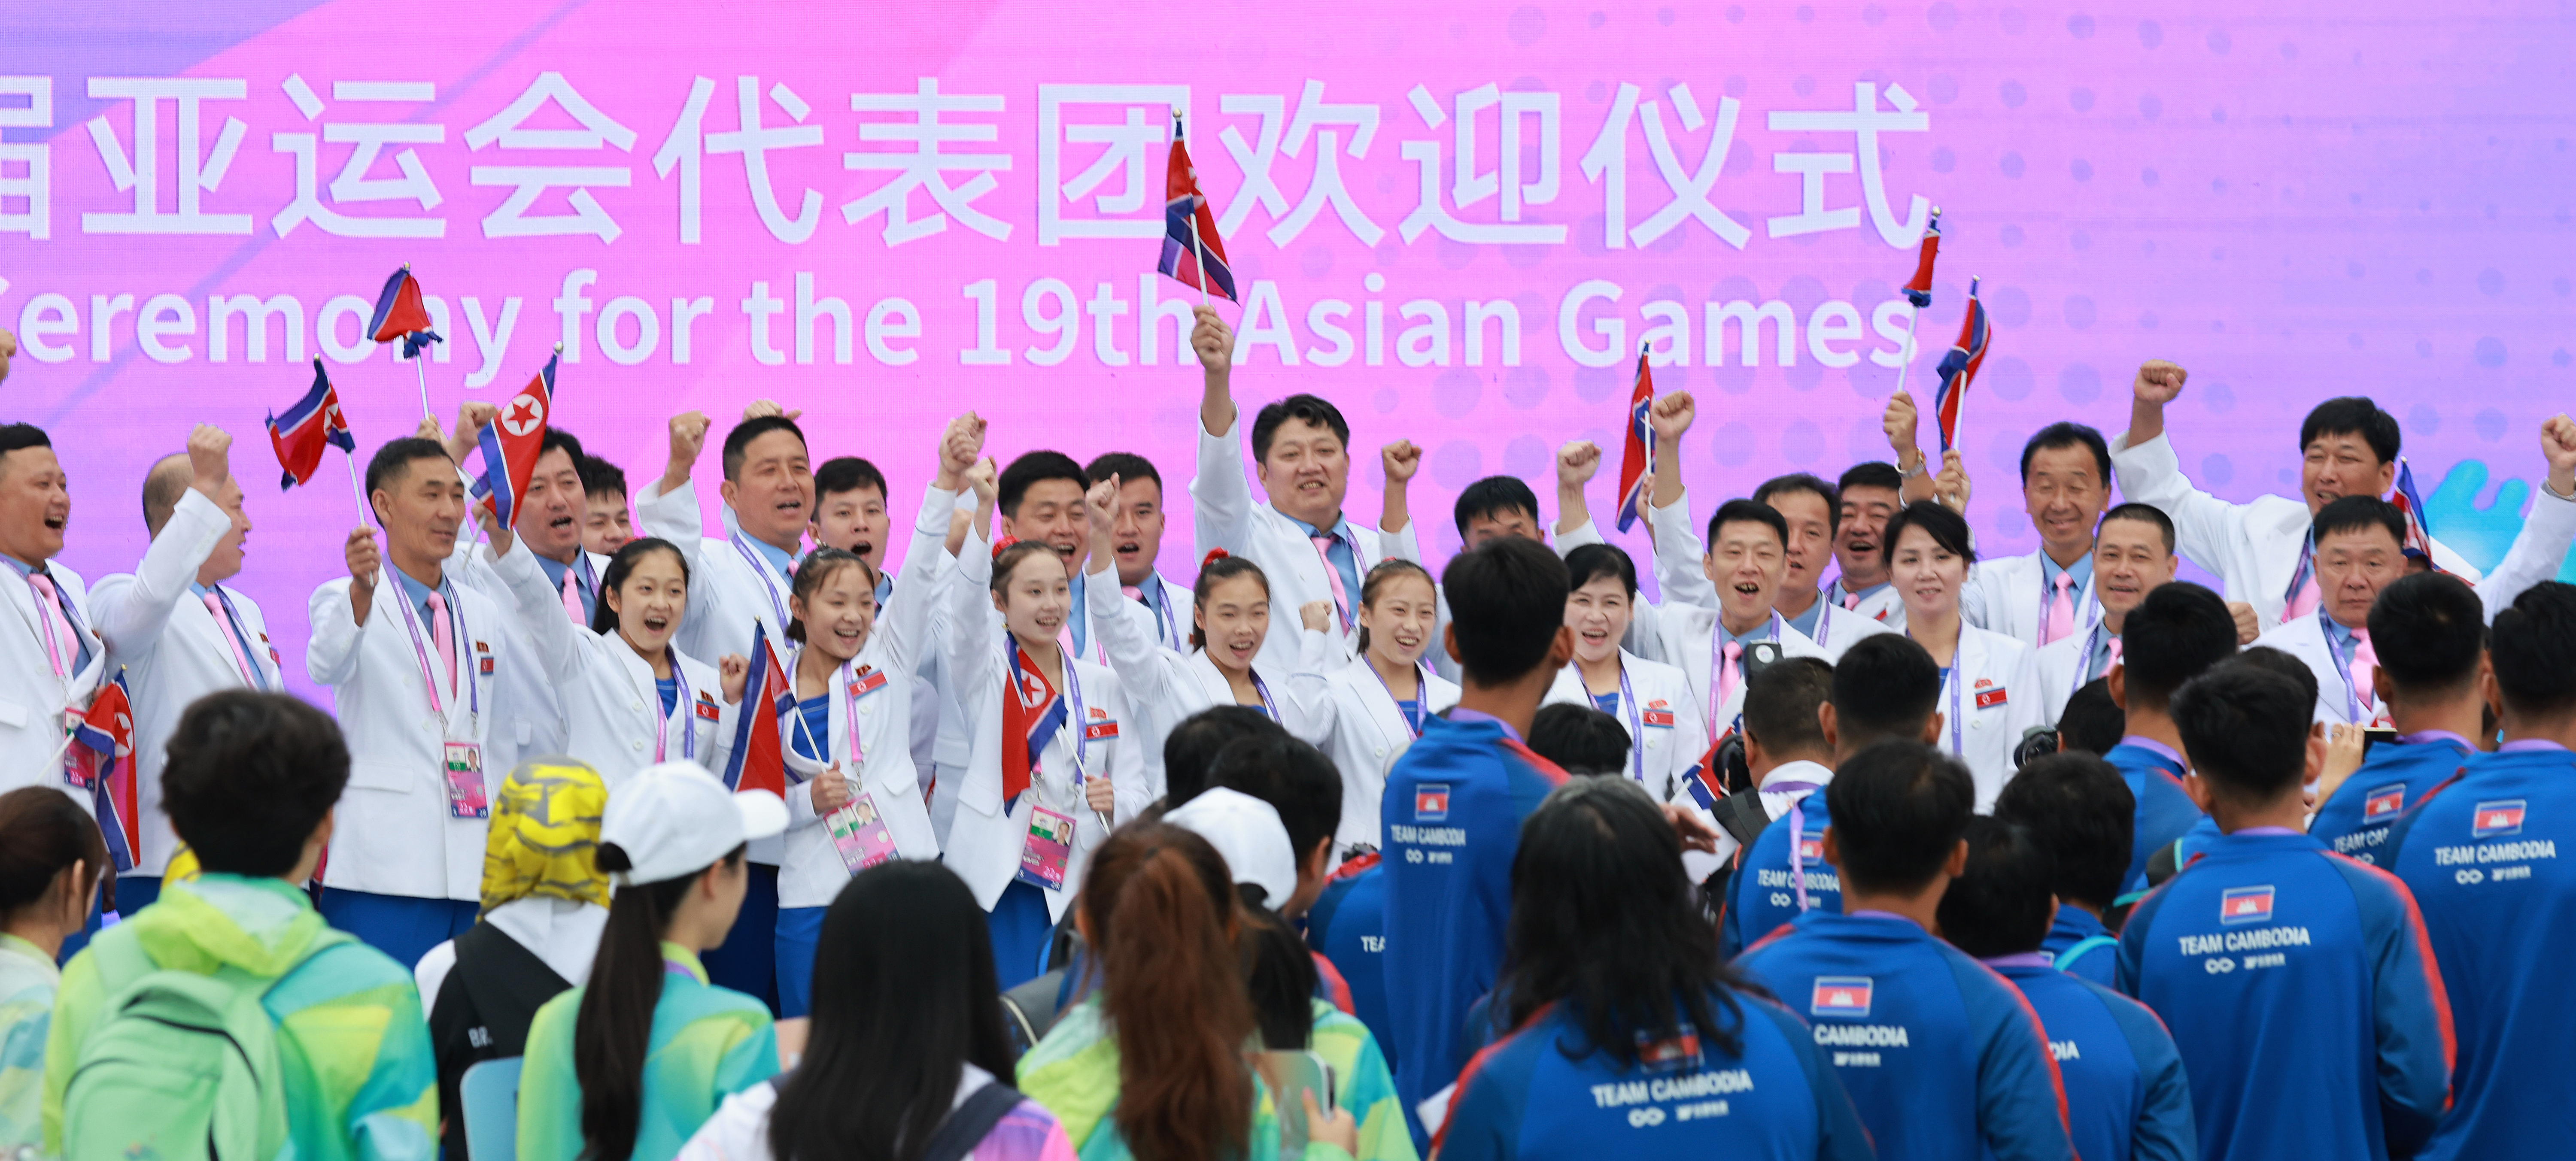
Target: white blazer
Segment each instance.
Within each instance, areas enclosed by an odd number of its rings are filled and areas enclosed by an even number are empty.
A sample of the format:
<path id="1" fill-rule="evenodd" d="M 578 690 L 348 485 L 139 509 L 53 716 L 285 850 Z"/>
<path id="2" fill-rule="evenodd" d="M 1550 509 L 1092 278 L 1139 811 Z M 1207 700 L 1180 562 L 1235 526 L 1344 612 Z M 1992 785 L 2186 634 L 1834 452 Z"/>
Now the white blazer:
<path id="1" fill-rule="evenodd" d="M 1824 587 L 1818 598 L 1827 602 L 1829 612 L 1838 613 L 1850 621 L 1870 620 L 1892 631 L 1902 631 L 1906 623 L 1906 611 L 1899 593 L 1892 584 L 1883 585 L 1870 595 L 1860 599 L 1856 606 L 1846 610 L 1841 603 L 1842 581 L 1838 578 Z M 1858 640 L 1858 634 L 1849 639 Z"/>
<path id="2" fill-rule="evenodd" d="M 1671 799 L 1680 785 L 1681 775 L 1705 753 L 1710 739 L 1704 723 L 1705 711 L 1681 668 L 1636 657 L 1622 651 L 1620 658 L 1626 682 L 1613 715 L 1629 733 L 1632 744 L 1630 759 L 1622 771 L 1645 786 L 1659 801 Z M 1559 671 L 1542 704 L 1595 705 L 1577 665 L 1570 663 Z"/>
<path id="3" fill-rule="evenodd" d="M 444 743 L 450 739 L 486 745 L 494 732 L 513 728 L 520 711 L 498 695 L 498 675 L 512 665 L 531 664 L 511 636 L 516 623 L 472 585 L 449 584 L 467 628 L 456 646 L 459 674 L 452 698 L 442 689 L 445 722 L 433 711 L 411 636 L 403 627 L 409 597 L 390 564 L 376 584 L 367 623 L 355 624 L 346 576 L 322 584 L 309 599 L 308 672 L 316 682 L 333 688 L 338 720 L 351 752 L 350 780 L 339 802 L 324 881 L 325 887 L 421 898 L 477 901 L 480 897 L 487 820 L 451 818 L 444 769 Z M 495 768 L 486 753 L 483 774 L 487 802 L 509 773 Z M 482 675 L 479 662 L 490 658 L 495 672 Z"/>
<path id="4" fill-rule="evenodd" d="M 955 707 L 972 740 L 970 760 L 959 778 L 952 825 L 944 841 L 945 864 L 958 873 L 989 912 L 1015 877 L 1033 810 L 1040 804 L 1076 820 L 1064 889 L 1046 892 L 1051 920 L 1060 922 L 1086 871 L 1090 853 L 1105 837 L 1106 826 L 1087 806 L 1083 789 L 1073 781 L 1077 767 L 1085 778 L 1109 777 L 1115 801 L 1110 825 L 1127 823 L 1152 799 L 1128 702 L 1117 675 L 1105 667 L 1068 657 L 1065 662 L 1066 680 L 1077 685 L 1085 712 L 1077 722 L 1072 714 L 1044 749 L 1030 791 L 1009 804 L 1002 793 L 1003 697 L 1009 696 L 1001 642 L 986 633 L 959 632 L 949 639 L 950 667 L 962 696 Z M 953 622 L 959 625 L 979 625 L 990 606 L 991 546 L 982 536 L 970 532 L 959 558 L 957 581 L 951 585 Z"/>
<path id="5" fill-rule="evenodd" d="M 818 763 L 799 752 L 791 735 L 786 750 L 788 766 L 807 779 L 829 765 L 841 765 L 854 793 L 868 793 L 902 858 L 937 860 L 942 847 L 934 832 L 911 745 L 917 656 L 941 646 L 930 634 L 930 608 L 944 593 L 937 576 L 951 569 L 944 542 L 955 493 L 927 489 L 903 563 L 903 570 L 860 653 L 836 672 L 827 691 L 828 737 L 812 739 L 833 755 L 830 763 Z M 779 885 L 782 908 L 827 907 L 851 877 L 831 837 L 828 816 L 815 813 L 810 783 L 788 789 L 789 822 Z M 850 762 L 850 740 L 855 732 L 863 760 L 854 768 Z M 789 675 L 796 671 L 795 655 L 782 662 Z"/>
<path id="6" fill-rule="evenodd" d="M 1274 612 L 1271 631 L 1258 658 L 1271 672 L 1290 673 L 1299 668 L 1303 630 L 1296 611 L 1307 602 L 1332 599 L 1332 585 L 1324 559 L 1303 529 L 1269 503 L 1255 503 L 1246 473 L 1241 414 L 1223 436 L 1209 436 L 1200 425 L 1195 477 L 1189 487 L 1194 503 L 1193 522 L 1198 556 L 1218 547 L 1256 562 L 1267 576 Z M 1373 564 L 1389 555 L 1378 531 L 1344 515 L 1355 543 L 1355 580 L 1363 581 Z M 1334 636 L 1333 644 L 1343 660 L 1356 656 L 1355 625 Z M 1352 590 L 1345 595 L 1355 607 L 1361 593 Z"/>
<path id="7" fill-rule="evenodd" d="M 64 788 L 88 810 L 92 809 L 91 793 L 69 787 L 60 753 L 69 714 L 85 711 L 94 688 L 109 676 L 107 650 L 95 632 L 82 579 L 57 561 L 47 565 L 63 600 L 73 608 L 82 642 L 89 648 L 90 663 L 77 673 L 56 677 L 48 661 L 33 590 L 16 569 L 0 567 L 0 648 L 0 791 L 36 785 Z"/>
<path id="8" fill-rule="evenodd" d="M 132 698 L 141 847 L 132 875 L 162 875 L 178 841 L 162 806 L 161 780 L 168 742 L 184 709 L 201 696 L 246 686 L 225 629 L 191 589 L 199 568 L 231 527 L 230 515 L 200 492 L 189 489 L 146 551 L 135 573 L 104 577 L 89 595 L 89 604 L 112 664 L 124 667 Z M 282 660 L 270 641 L 260 608 L 248 594 L 227 587 L 224 591 L 246 637 L 243 658 L 253 669 L 262 690 L 283 691 Z"/>
<path id="9" fill-rule="evenodd" d="M 2290 586 L 2313 520 L 2303 500 L 2266 494 L 2242 505 L 2222 500 L 2194 487 L 2183 474 L 2167 433 L 2132 448 L 2125 431 L 2110 444 L 2120 490 L 2131 500 L 2156 506 L 2175 523 L 2179 554 L 2220 577 L 2226 598 L 2251 604 L 2264 631 L 2280 625 Z M 2436 564 L 2474 585 L 2481 579 L 2480 572 L 2438 540 L 2431 543 Z"/>
<path id="10" fill-rule="evenodd" d="M 1640 595 L 1632 604 L 1632 617 L 1621 647 L 1641 657 L 1660 660 L 1661 646 L 1657 631 L 1657 608 Z M 1432 648 L 1425 651 L 1424 660 L 1437 675 L 1454 683 L 1462 679 L 1461 667 L 1438 643 L 1445 638 L 1444 629 L 1452 620 L 1444 586 L 1434 579 L 1435 619 Z M 1562 559 L 1581 547 L 1605 543 L 1595 523 L 1588 521 L 1574 530 L 1560 535 L 1554 548 Z M 1423 563 L 1415 525 L 1410 523 L 1402 533 L 1383 539 L 1391 556 Z"/>
<path id="11" fill-rule="evenodd" d="M 1712 679 L 1714 656 L 1712 645 L 1719 632 L 1719 612 L 1694 605 L 1667 606 L 1661 623 L 1665 653 L 1686 678 L 1686 695 L 1699 711 L 1700 735 L 1690 743 L 1698 748 L 1680 761 L 1684 770 L 1717 737 L 1734 727 L 1741 714 L 1747 683 L 1738 680 L 1721 703 L 1715 699 Z M 1779 642 L 1784 657 L 1814 657 L 1830 661 L 1825 652 L 1774 612 L 1760 639 Z"/>
<path id="12" fill-rule="evenodd" d="M 500 675 L 496 689 L 503 700 L 526 709 L 510 727 L 495 734 L 486 754 L 487 764 L 502 777 L 524 760 L 575 752 L 567 730 L 568 708 L 557 684 L 540 665 L 522 665 Z M 540 638 L 535 605 L 523 607 L 520 597 L 494 567 L 486 545 L 461 536 L 447 563 L 447 575 L 458 584 L 471 586 L 499 607 L 508 620 L 508 631 L 514 640 L 530 646 Z M 560 590 L 549 586 L 550 603 L 544 607 L 547 620 L 574 624 L 562 605 Z M 604 574 L 608 558 L 588 553 L 595 573 Z M 590 625 L 582 621 L 576 628 L 586 636 Z M 528 555 L 541 584 L 544 574 Z"/>
<path id="13" fill-rule="evenodd" d="M 2288 621 L 2269 630 L 2256 640 L 2255 646 L 2269 646 L 2296 657 L 2309 668 L 2316 679 L 2318 689 L 2313 721 L 2326 724 L 2370 724 L 2386 714 L 2385 705 L 2371 688 L 2355 686 L 2348 672 L 2340 666 L 2321 623 L 2322 612 Z"/>
<path id="14" fill-rule="evenodd" d="M 2008 636 L 2038 649 L 2047 609 L 2054 599 L 2040 551 L 2026 555 L 1978 560 L 1971 570 L 1960 595 L 1960 614 L 1969 624 Z M 2088 572 L 2087 580 L 2072 593 L 2074 618 L 2071 636 L 2082 636 L 2099 622 L 2103 614 L 2095 589 L 2094 576 Z"/>
<path id="15" fill-rule="evenodd" d="M 572 625 L 562 606 L 560 590 L 551 585 L 525 546 L 514 543 L 508 554 L 485 561 L 514 594 L 517 611 L 540 664 L 522 667 L 542 670 L 543 683 L 555 688 L 563 717 L 554 728 L 569 740 L 568 754 L 594 768 L 612 792 L 630 776 L 660 760 L 691 760 L 712 773 L 722 773 L 734 736 L 739 707 L 725 703 L 718 669 L 673 648 L 676 675 L 684 680 L 683 698 L 666 714 L 662 709 L 651 664 L 613 631 L 604 633 Z"/>
<path id="16" fill-rule="evenodd" d="M 2049 723 L 2057 723 L 2075 691 L 2108 673 L 2108 666 L 2098 672 L 2090 671 L 2091 654 L 2098 651 L 2099 637 L 2114 637 L 2106 625 L 2096 623 L 2090 628 L 2039 648 L 2034 654 L 2045 713 L 2044 720 Z"/>
<path id="17" fill-rule="evenodd" d="M 1655 552 L 1654 568 L 1666 605 L 1691 605 L 1705 612 L 1720 607 L 1716 587 L 1706 576 L 1701 563 L 1707 549 L 1700 529 L 1692 525 L 1687 493 L 1669 506 L 1653 509 Z M 1837 662 L 1851 644 L 1865 637 L 1902 629 L 1902 607 L 1891 586 L 1864 603 L 1859 610 L 1847 610 L 1821 593 L 1816 633 L 1806 636 L 1828 662 Z M 1656 641 L 1652 650 L 1628 649 L 1642 658 L 1681 665 L 1681 654 L 1667 655 L 1661 622 L 1666 614 L 1640 601 L 1629 637 L 1634 642 L 1640 623 L 1654 628 Z M 1896 610 L 1893 626 L 1882 615 L 1890 605 Z"/>
<path id="18" fill-rule="evenodd" d="M 1989 813 L 1998 794 L 2015 771 L 2011 757 L 2027 728 L 2044 724 L 2048 712 L 2034 649 L 2019 641 L 1963 622 L 1954 660 L 1935 707 L 1944 717 L 1937 745 L 1966 764 L 1976 784 L 1976 811 Z"/>
<path id="19" fill-rule="evenodd" d="M 1161 750 L 1172 729 L 1192 715 L 1214 706 L 1239 704 L 1230 682 L 1205 651 L 1184 646 L 1186 652 L 1174 652 L 1140 631 L 1152 618 L 1142 606 L 1120 597 L 1118 604 L 1132 607 L 1133 614 L 1114 606 L 1105 614 L 1096 603 L 1089 609 L 1092 639 L 1105 648 L 1109 667 L 1118 677 L 1134 720 L 1127 726 L 1137 741 L 1151 797 L 1159 798 L 1167 791 Z M 1266 664 L 1270 643 L 1281 639 L 1274 629 L 1253 661 L 1253 676 L 1270 695 L 1268 710 L 1290 734 L 1303 737 L 1314 732 L 1289 676 L 1307 665 L 1282 671 Z M 1338 648 L 1327 635 L 1300 630 L 1295 638 L 1308 658 L 1338 657 Z M 1115 574 L 1104 571 L 1090 574 L 1092 595 L 1118 591 L 1103 581 Z M 1282 610 L 1273 604 L 1274 625 Z"/>
<path id="20" fill-rule="evenodd" d="M 1340 774 L 1343 790 L 1341 816 L 1334 835 L 1337 853 L 1359 844 L 1381 846 L 1380 805 L 1386 773 L 1417 737 L 1412 727 L 1364 657 L 1327 672 L 1303 672 L 1292 677 L 1306 713 L 1302 729 L 1292 733 L 1327 753 Z M 1460 687 L 1434 673 L 1427 673 L 1419 694 L 1426 717 L 1457 705 Z"/>
<path id="21" fill-rule="evenodd" d="M 2531 507 L 2508 552 L 2492 573 L 2474 582 L 2489 624 L 2524 591 L 2539 583 L 2556 577 L 2576 535 L 2576 500 L 2553 496 L 2544 484 L 2536 489 Z"/>

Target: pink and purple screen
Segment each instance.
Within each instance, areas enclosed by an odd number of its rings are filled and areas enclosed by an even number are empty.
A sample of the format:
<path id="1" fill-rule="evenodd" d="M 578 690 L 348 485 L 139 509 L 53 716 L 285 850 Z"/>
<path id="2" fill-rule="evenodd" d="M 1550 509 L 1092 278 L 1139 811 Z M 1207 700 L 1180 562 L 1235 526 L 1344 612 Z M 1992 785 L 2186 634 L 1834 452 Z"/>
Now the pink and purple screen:
<path id="1" fill-rule="evenodd" d="M 1582 437 L 1611 450 L 1590 502 L 1611 513 L 1623 408 L 1642 347 L 1659 388 L 1699 399 L 1683 458 L 1701 510 L 1770 476 L 1887 457 L 1879 413 L 1897 382 L 1917 233 L 1937 205 L 1944 236 L 1933 306 L 1920 314 L 1907 386 L 1926 405 L 1975 276 L 1994 336 L 1960 424 L 1983 552 L 2031 551 L 2015 470 L 2024 438 L 2058 418 L 2122 430 L 2135 366 L 2160 356 L 2192 372 L 2170 426 L 2192 479 L 2233 500 L 2295 488 L 2298 418 L 2323 397 L 2366 392 L 2399 417 L 2436 534 L 2482 565 L 2499 559 L 2543 470 L 2534 430 L 2569 395 L 2576 252 L 2564 62 L 2576 41 L 2558 4 L 2508 0 L 2467 12 L 2396 3 L 1917 4 L 845 3 L 38 4 L 9 0 L 0 59 L 0 320 L 22 343 L 0 414 L 47 427 L 70 469 L 76 508 L 64 560 L 90 577 L 131 569 L 142 550 L 141 473 L 203 421 L 229 429 L 256 523 L 244 576 L 299 674 L 306 594 L 334 574 L 356 511 L 335 452 L 312 485 L 280 494 L 261 419 L 296 400 L 323 359 L 365 454 L 422 418 L 415 369 L 360 334 L 384 276 L 410 262 L 444 342 L 425 367 L 429 402 L 443 421 L 465 400 L 507 401 L 563 342 L 555 419 L 643 486 L 660 473 L 667 415 L 702 408 L 724 426 L 755 396 L 802 409 L 815 456 L 867 455 L 893 477 L 898 520 L 917 504 L 944 420 L 971 408 L 991 420 L 990 450 L 1138 451 L 1158 464 L 1175 501 L 1163 569 L 1190 572 L 1186 499 L 1201 377 L 1184 347 L 1193 289 L 1154 276 L 1175 107 L 1241 286 L 1235 394 L 1248 407 L 1299 390 L 1336 401 L 1354 428 L 1353 514 L 1376 517 L 1379 445 L 1402 437 L 1426 448 L 1412 503 L 1435 558 L 1456 545 L 1448 505 L 1468 481 L 1509 472 L 1548 497 L 1554 449 Z"/>

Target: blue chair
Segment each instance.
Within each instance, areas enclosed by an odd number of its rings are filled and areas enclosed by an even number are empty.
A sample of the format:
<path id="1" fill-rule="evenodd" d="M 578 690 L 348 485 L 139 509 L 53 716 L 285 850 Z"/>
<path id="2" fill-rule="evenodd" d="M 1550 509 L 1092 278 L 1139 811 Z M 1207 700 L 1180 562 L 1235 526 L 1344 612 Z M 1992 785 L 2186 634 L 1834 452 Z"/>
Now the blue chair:
<path id="1" fill-rule="evenodd" d="M 468 1152 L 477 1161 L 515 1161 L 518 1091 L 523 1062 L 522 1056 L 484 1061 L 468 1068 L 460 1081 L 460 1101 Z"/>

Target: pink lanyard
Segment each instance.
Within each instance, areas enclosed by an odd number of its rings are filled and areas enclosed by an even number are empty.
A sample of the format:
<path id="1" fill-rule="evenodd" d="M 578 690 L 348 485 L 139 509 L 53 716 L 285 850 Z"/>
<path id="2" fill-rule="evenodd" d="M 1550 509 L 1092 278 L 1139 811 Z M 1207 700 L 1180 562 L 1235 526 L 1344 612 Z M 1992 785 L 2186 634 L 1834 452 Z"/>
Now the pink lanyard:
<path id="1" fill-rule="evenodd" d="M 419 618 L 406 589 L 402 589 L 398 579 L 396 585 L 403 621 L 410 639 L 433 713 L 444 723 L 447 713 L 433 671 Z M 446 603 L 452 639 L 458 652 L 455 680 L 466 687 L 471 701 L 471 712 L 479 720 L 479 689 L 475 680 L 476 659 L 463 620 L 459 601 L 449 599 Z M 447 587 L 443 579 L 440 588 Z"/>
<path id="2" fill-rule="evenodd" d="M 1720 693 L 1720 677 L 1724 663 L 1723 648 L 1727 635 L 1721 618 L 1712 627 L 1710 673 L 1708 683 L 1710 707 L 1707 724 L 1712 744 L 1722 733 L 1719 713 L 1723 702 Z M 1782 619 L 1775 609 L 1770 617 L 1769 640 L 1776 644 L 1781 638 Z M 1622 665 L 1623 697 L 1626 693 L 1626 672 Z"/>
<path id="3" fill-rule="evenodd" d="M 836 675 L 841 685 L 846 730 L 849 741 L 850 759 L 847 767 L 848 777 L 855 781 L 865 758 L 859 731 L 854 657 L 851 661 L 845 662 Z"/>

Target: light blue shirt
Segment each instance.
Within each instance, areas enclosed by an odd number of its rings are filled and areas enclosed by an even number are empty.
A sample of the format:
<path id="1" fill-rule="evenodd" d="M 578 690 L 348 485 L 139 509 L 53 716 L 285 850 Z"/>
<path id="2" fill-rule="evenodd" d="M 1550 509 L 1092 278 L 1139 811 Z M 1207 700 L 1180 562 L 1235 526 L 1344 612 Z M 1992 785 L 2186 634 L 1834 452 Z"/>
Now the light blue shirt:
<path id="1" fill-rule="evenodd" d="M 82 625 L 79 611 L 67 594 L 62 592 L 57 582 L 57 596 L 64 615 L 74 628 L 75 656 L 69 669 L 69 674 L 77 674 L 88 668 L 91 652 L 86 640 L 78 633 Z M 22 579 L 31 577 L 35 569 L 14 557 L 0 556 Z M 48 580 L 53 579 L 48 569 Z"/>
<path id="2" fill-rule="evenodd" d="M 1808 638 L 1813 639 L 1824 608 L 1828 602 L 1829 594 L 1820 593 L 1815 601 L 1811 602 L 1806 611 L 1794 617 L 1785 618 L 1786 622 Z"/>
<path id="3" fill-rule="evenodd" d="M 189 591 L 201 601 L 208 595 L 216 595 L 226 624 L 219 626 L 229 634 L 233 643 L 243 651 L 243 659 L 249 662 L 256 688 L 267 690 L 272 688 L 264 670 L 252 655 L 254 646 L 228 597 L 222 595 L 219 588 L 192 582 Z"/>
<path id="4" fill-rule="evenodd" d="M 1348 602 L 1357 603 L 1361 593 L 1361 580 L 1355 556 L 1354 537 L 1346 518 L 1338 518 L 1329 531 L 1290 516 L 1288 519 L 1309 537 L 1331 535 L 1332 541 L 1324 554 L 1328 563 L 1340 576 Z M 1346 624 L 1355 618 L 1356 608 L 1345 607 L 1340 609 Z"/>
<path id="5" fill-rule="evenodd" d="M 2357 633 L 2321 611 L 2317 615 L 2324 629 L 2328 644 L 2336 659 L 2338 670 L 2348 673 L 2358 644 Z"/>
<path id="6" fill-rule="evenodd" d="M 576 578 L 575 586 L 583 609 L 583 623 L 586 628 L 597 615 L 597 595 L 594 588 L 595 580 L 586 569 L 576 571 L 573 565 L 531 553 L 548 580 L 550 587 L 560 592 L 567 572 L 573 572 Z"/>
<path id="7" fill-rule="evenodd" d="M 789 552 L 745 533 L 741 539 L 750 545 L 772 569 L 792 586 L 796 558 Z"/>
<path id="8" fill-rule="evenodd" d="M 1776 641 L 1776 636 L 1772 631 L 1772 615 L 1765 615 L 1754 628 L 1741 635 L 1725 630 L 1722 619 L 1716 626 L 1722 636 L 1724 644 L 1734 644 L 1741 649 L 1754 643 Z"/>
<path id="9" fill-rule="evenodd" d="M 2072 578 L 2070 600 L 2080 600 L 2082 593 L 2092 581 L 2094 554 L 2088 550 L 2071 566 L 2060 568 L 2044 550 L 2038 554 L 2043 569 L 2042 588 L 2043 610 L 2054 598 L 2057 575 L 2064 573 Z M 2082 615 L 2080 608 L 2077 617 Z"/>
<path id="10" fill-rule="evenodd" d="M 1845 597 L 1856 597 L 1862 600 L 1868 600 L 1882 590 L 1888 588 L 1892 582 L 1884 582 L 1858 590 L 1847 589 L 1842 580 L 1838 579 L 1824 591 L 1823 598 L 1841 605 Z"/>
<path id="11" fill-rule="evenodd" d="M 407 599 L 423 626 L 435 626 L 427 600 L 432 589 L 397 568 L 387 568 L 388 572 L 398 579 Z M 456 611 L 458 600 L 443 574 L 437 587 L 451 613 Z"/>

